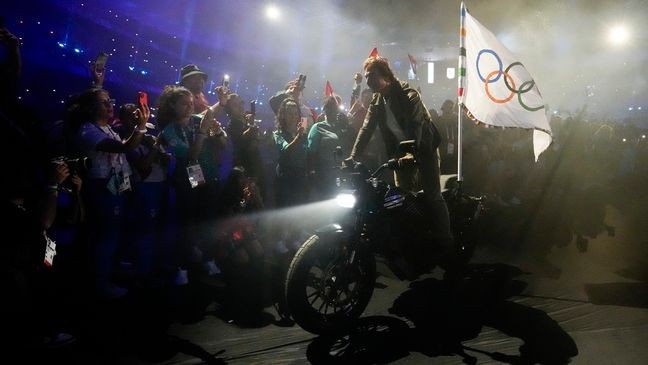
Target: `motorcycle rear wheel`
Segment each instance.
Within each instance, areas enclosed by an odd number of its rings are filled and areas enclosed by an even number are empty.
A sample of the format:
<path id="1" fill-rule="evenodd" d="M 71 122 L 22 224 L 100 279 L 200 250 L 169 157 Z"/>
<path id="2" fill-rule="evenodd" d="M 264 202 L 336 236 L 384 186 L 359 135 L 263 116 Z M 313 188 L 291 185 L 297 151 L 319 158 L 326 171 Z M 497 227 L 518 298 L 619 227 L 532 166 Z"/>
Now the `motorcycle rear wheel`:
<path id="1" fill-rule="evenodd" d="M 331 240 L 324 239 L 314 234 L 303 244 L 292 261 L 287 276 L 285 289 L 287 306 L 295 322 L 305 330 L 318 335 L 338 333 L 352 326 L 366 308 L 372 295 L 376 278 L 376 265 L 375 258 L 372 253 L 356 251 L 353 264 L 348 263 L 348 254 L 344 252 L 342 245 Z"/>

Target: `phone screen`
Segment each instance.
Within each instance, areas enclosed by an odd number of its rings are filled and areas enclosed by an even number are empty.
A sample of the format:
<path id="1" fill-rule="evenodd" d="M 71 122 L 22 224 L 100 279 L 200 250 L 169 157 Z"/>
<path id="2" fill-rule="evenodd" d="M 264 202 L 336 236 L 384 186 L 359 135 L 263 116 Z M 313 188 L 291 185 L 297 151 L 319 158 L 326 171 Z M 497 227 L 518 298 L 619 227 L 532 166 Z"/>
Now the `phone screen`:
<path id="1" fill-rule="evenodd" d="M 139 103 L 140 105 L 144 106 L 148 106 L 148 96 L 146 92 L 142 91 L 140 91 L 139 93 L 138 91 Z"/>
<path id="2" fill-rule="evenodd" d="M 254 100 L 250 101 L 250 110 L 251 114 L 255 115 L 255 110 L 256 102 L 257 101 Z"/>

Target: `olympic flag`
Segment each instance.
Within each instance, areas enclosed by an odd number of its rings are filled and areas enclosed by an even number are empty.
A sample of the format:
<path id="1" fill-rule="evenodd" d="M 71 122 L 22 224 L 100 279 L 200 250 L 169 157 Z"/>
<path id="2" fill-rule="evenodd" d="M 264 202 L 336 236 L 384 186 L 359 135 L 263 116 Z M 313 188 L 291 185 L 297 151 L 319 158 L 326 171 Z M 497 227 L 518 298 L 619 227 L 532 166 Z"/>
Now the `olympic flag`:
<path id="1" fill-rule="evenodd" d="M 458 99 L 467 109 L 474 119 L 488 126 L 521 128 L 534 130 L 533 142 L 535 159 L 551 144 L 552 136 L 542 96 L 535 82 L 523 64 L 519 62 L 511 52 L 486 28 L 468 13 L 462 1 L 461 11 L 459 74 Z"/>

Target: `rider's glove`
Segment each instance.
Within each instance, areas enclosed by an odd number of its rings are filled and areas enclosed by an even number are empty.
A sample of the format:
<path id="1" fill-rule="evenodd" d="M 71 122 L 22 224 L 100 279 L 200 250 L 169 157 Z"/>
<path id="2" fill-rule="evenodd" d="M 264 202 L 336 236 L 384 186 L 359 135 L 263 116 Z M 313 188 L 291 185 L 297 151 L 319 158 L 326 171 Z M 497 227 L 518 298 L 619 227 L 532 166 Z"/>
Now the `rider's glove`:
<path id="1" fill-rule="evenodd" d="M 416 161 L 412 153 L 407 153 L 406 155 L 400 158 L 399 157 L 398 163 L 400 168 L 410 167 L 415 165 Z"/>

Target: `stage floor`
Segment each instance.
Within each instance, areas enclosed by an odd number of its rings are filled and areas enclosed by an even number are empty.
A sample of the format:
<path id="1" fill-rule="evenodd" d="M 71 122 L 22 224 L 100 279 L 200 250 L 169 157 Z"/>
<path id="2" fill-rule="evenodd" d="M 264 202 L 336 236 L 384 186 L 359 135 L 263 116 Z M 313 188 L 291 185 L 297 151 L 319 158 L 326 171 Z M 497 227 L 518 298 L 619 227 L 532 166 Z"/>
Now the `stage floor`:
<path id="1" fill-rule="evenodd" d="M 581 252 L 573 241 L 561 247 L 517 247 L 492 245 L 478 249 L 472 262 L 469 276 L 460 288 L 452 290 L 441 278 L 442 271 L 438 270 L 414 282 L 401 281 L 389 276 L 380 276 L 370 303 L 355 331 L 335 337 L 319 337 L 296 326 L 280 327 L 273 307 L 266 308 L 264 314 L 253 323 L 244 326 L 229 322 L 219 312 L 218 305 L 212 302 L 200 316 L 184 323 L 173 320 L 160 329 L 135 335 L 129 345 L 112 346 L 110 338 L 102 351 L 84 349 L 82 342 L 52 355 L 50 359 L 65 359 L 64 363 L 175 364 L 384 364 L 496 364 L 500 363 L 521 364 L 641 364 L 648 359 L 648 271 L 645 236 L 637 238 L 637 228 L 616 209 L 608 206 L 606 221 L 615 227 L 615 237 L 604 234 L 589 240 L 586 252 Z M 138 313 L 155 312 L 155 301 L 149 301 Z"/>

